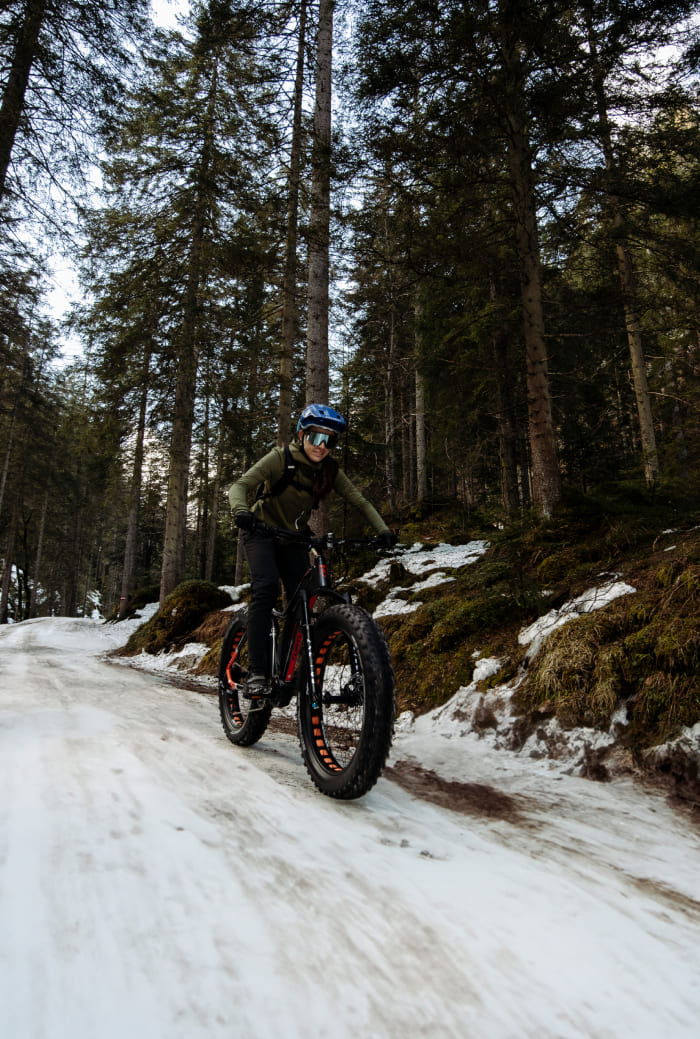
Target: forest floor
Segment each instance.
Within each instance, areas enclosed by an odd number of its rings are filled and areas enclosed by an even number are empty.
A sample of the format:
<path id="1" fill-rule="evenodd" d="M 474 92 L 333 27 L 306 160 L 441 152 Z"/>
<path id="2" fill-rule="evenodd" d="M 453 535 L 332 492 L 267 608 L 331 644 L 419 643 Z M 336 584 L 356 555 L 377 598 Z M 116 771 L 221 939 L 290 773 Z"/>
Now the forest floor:
<path id="1" fill-rule="evenodd" d="M 546 759 L 575 774 L 602 781 L 625 775 L 676 798 L 692 812 L 700 812 L 700 636 L 696 622 L 700 607 L 700 512 L 668 502 L 591 505 L 564 508 L 554 521 L 536 528 L 464 529 L 453 512 L 437 510 L 415 531 L 409 523 L 401 533 L 402 548 L 391 559 L 361 558 L 345 579 L 356 600 L 373 612 L 388 636 L 397 680 L 398 729 L 459 724 L 474 739 L 527 758 Z M 215 689 L 220 641 L 233 607 L 206 613 L 170 640 L 169 652 L 132 657 L 140 667 L 159 669 L 201 691 Z M 424 796 L 447 799 L 449 790 L 421 772 L 406 770 L 391 777 Z M 450 787 L 455 804 L 474 802 L 474 791 Z M 225 590 L 244 601 L 248 588 Z M 162 615 L 177 616 L 170 606 Z"/>

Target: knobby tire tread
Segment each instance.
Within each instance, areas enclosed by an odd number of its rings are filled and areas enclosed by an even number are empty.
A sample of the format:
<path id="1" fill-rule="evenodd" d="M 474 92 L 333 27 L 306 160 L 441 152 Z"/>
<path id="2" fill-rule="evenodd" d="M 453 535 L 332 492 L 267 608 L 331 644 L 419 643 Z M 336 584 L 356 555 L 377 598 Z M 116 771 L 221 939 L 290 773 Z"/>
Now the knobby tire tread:
<path id="1" fill-rule="evenodd" d="M 351 760 L 343 768 L 331 770 L 325 764 L 315 744 L 309 691 L 299 699 L 298 724 L 303 760 L 310 777 L 320 791 L 331 797 L 350 800 L 362 796 L 374 786 L 384 767 L 392 742 L 396 709 L 394 677 L 386 638 L 371 616 L 354 603 L 330 606 L 319 618 L 314 627 L 313 642 L 315 660 L 322 644 L 337 631 L 353 640 L 360 659 L 365 694 L 363 723 L 358 746 Z"/>
<path id="2" fill-rule="evenodd" d="M 247 627 L 246 614 L 242 613 L 234 616 L 228 627 L 223 640 L 219 664 L 218 688 L 220 718 L 227 738 L 235 745 L 245 747 L 251 746 L 260 740 L 267 728 L 271 712 L 271 706 L 267 703 L 262 709 L 250 711 L 236 688 L 231 686 L 226 672 L 231 658 L 232 648 L 242 634 L 238 654 L 247 669 Z M 242 689 L 242 681 L 238 684 Z"/>

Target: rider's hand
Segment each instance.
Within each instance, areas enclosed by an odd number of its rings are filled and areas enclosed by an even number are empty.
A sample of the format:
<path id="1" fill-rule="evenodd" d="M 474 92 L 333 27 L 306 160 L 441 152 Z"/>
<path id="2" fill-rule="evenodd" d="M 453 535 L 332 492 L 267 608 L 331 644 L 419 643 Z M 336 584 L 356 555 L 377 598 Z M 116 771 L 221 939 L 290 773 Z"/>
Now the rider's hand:
<path id="1" fill-rule="evenodd" d="M 243 510 L 236 513 L 234 519 L 236 526 L 244 530 L 251 531 L 255 523 L 255 517 L 253 513 L 249 511 L 243 511 Z"/>
<path id="2" fill-rule="evenodd" d="M 378 540 L 379 547 L 386 549 L 391 549 L 395 547 L 398 539 L 396 535 L 391 531 L 384 531 L 378 535 L 377 542 Z"/>

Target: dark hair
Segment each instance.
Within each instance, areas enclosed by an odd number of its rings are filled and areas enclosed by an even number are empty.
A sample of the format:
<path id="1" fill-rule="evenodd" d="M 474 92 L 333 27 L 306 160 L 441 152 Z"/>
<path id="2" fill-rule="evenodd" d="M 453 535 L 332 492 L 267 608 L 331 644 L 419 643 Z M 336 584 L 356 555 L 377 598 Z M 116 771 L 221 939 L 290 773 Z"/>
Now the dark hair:
<path id="1" fill-rule="evenodd" d="M 312 490 L 315 500 L 319 501 L 325 498 L 331 493 L 339 467 L 338 463 L 332 456 L 328 455 L 323 461 L 319 469 L 314 475 Z"/>

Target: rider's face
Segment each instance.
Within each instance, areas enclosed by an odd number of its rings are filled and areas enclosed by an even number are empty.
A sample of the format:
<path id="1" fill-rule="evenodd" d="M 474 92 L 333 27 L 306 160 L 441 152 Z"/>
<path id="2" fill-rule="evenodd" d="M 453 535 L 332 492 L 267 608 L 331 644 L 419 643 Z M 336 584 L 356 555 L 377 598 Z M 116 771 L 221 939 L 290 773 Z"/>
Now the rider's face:
<path id="1" fill-rule="evenodd" d="M 309 458 L 315 462 L 319 462 L 323 460 L 329 452 L 328 445 L 324 442 L 317 445 L 311 443 L 308 436 L 305 434 L 314 432 L 325 433 L 329 432 L 319 427 L 311 427 L 301 434 L 302 438 L 303 449 Z"/>

